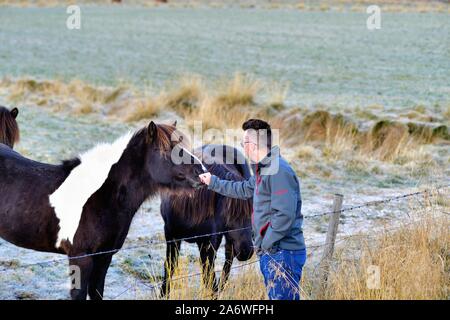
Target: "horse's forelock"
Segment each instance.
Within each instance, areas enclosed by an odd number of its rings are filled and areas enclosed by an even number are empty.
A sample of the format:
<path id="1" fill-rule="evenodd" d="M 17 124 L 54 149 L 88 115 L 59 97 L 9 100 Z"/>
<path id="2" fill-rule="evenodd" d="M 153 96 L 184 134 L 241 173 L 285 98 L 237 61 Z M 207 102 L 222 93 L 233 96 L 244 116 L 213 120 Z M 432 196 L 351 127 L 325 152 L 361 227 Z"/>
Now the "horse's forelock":
<path id="1" fill-rule="evenodd" d="M 156 142 L 161 153 L 167 156 L 172 150 L 176 144 L 186 149 L 190 148 L 189 138 L 185 135 L 174 126 L 165 124 L 157 124 L 157 135 Z"/>

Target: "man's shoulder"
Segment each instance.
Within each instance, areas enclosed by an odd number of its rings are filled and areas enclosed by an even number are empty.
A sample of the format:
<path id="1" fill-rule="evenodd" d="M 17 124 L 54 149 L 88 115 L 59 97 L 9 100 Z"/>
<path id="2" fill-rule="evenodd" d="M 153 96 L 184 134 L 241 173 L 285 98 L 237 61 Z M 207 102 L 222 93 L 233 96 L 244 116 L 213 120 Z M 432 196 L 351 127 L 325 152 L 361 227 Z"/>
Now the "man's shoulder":
<path id="1" fill-rule="evenodd" d="M 271 168 L 273 169 L 272 173 L 267 175 L 268 179 L 273 182 L 277 181 L 279 182 L 289 180 L 294 180 L 298 181 L 298 177 L 297 177 L 295 172 L 291 166 L 285 159 L 280 156 L 278 161 L 277 168 Z"/>
<path id="2" fill-rule="evenodd" d="M 283 173 L 289 173 L 294 175 L 295 176 L 296 174 L 294 170 L 287 160 L 280 156 L 279 159 L 279 171 Z"/>

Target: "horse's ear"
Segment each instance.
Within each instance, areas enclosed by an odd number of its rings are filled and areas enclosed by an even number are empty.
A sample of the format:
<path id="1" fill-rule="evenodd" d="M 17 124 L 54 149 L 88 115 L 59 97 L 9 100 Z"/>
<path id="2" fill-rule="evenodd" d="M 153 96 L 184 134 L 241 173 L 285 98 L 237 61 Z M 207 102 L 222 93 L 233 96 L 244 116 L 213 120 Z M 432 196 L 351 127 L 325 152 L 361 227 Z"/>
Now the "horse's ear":
<path id="1" fill-rule="evenodd" d="M 11 116 L 14 118 L 16 118 L 18 116 L 19 110 L 17 108 L 13 108 L 10 112 Z"/>
<path id="2" fill-rule="evenodd" d="M 152 120 L 148 126 L 147 131 L 147 141 L 150 143 L 154 142 L 156 140 L 157 136 L 157 126 Z"/>
<path id="3" fill-rule="evenodd" d="M 174 127 L 178 126 L 177 125 L 177 120 L 175 120 L 172 125 Z"/>

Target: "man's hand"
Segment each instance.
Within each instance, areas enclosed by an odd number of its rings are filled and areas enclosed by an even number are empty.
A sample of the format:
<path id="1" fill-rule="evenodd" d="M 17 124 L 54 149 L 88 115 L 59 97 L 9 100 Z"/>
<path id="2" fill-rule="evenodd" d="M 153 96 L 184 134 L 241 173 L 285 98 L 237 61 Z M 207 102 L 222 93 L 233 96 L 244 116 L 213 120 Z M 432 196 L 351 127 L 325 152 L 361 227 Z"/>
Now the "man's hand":
<path id="1" fill-rule="evenodd" d="M 211 174 L 208 172 L 200 175 L 199 176 L 199 177 L 202 183 L 207 184 L 205 185 L 209 185 L 211 181 Z"/>

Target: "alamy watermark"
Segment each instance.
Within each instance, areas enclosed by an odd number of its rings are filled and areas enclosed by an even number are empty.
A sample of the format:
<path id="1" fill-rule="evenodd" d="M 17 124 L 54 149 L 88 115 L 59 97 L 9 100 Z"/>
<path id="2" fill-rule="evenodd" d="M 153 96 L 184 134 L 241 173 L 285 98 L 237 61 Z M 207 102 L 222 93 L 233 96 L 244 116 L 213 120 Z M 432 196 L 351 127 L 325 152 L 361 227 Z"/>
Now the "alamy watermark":
<path id="1" fill-rule="evenodd" d="M 66 20 L 66 27 L 70 30 L 72 30 L 77 29 L 77 30 L 81 29 L 81 10 L 79 6 L 77 5 L 71 5 L 67 7 L 66 12 L 69 15 Z"/>
<path id="2" fill-rule="evenodd" d="M 375 265 L 369 265 L 366 271 L 366 284 L 367 288 L 371 290 L 380 289 L 381 285 L 381 278 L 380 267 Z"/>
<path id="3" fill-rule="evenodd" d="M 377 5 L 372 5 L 367 7 L 366 12 L 366 13 L 370 15 L 367 19 L 366 22 L 367 29 L 372 31 L 374 30 L 381 29 L 381 10 L 379 6 Z"/>
<path id="4" fill-rule="evenodd" d="M 75 265 L 71 265 L 69 266 L 70 284 L 70 289 L 81 289 L 81 271 L 79 266 Z"/>
<path id="5" fill-rule="evenodd" d="M 223 129 L 211 128 L 203 131 L 203 126 L 201 121 L 195 121 L 192 129 L 187 127 L 179 128 L 172 135 L 171 140 L 178 143 L 181 131 L 191 142 L 189 149 L 184 145 L 176 145 L 173 149 L 171 155 L 171 159 L 174 164 L 192 164 L 194 160 L 198 157 L 202 163 L 207 165 L 214 164 L 246 164 L 246 159 L 242 129 L 230 129 L 232 128 Z M 274 148 L 266 151 L 273 151 L 267 156 L 267 161 L 261 169 L 261 175 L 273 175 L 277 173 L 279 168 L 279 156 L 278 148 Z M 269 138 L 268 131 L 264 130 L 255 131 L 251 129 L 247 132 L 252 139 L 251 143 L 259 147 L 266 146 Z M 271 129 L 271 147 L 278 147 L 280 144 L 280 134 L 278 129 Z M 209 143 L 207 149 L 203 146 L 210 141 L 214 141 L 213 145 Z"/>

